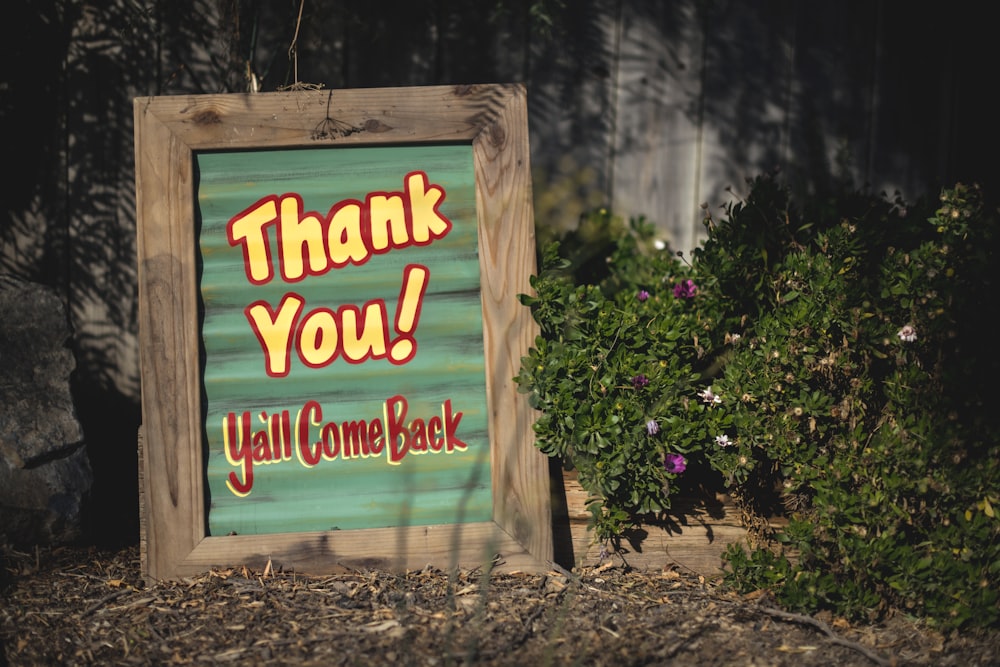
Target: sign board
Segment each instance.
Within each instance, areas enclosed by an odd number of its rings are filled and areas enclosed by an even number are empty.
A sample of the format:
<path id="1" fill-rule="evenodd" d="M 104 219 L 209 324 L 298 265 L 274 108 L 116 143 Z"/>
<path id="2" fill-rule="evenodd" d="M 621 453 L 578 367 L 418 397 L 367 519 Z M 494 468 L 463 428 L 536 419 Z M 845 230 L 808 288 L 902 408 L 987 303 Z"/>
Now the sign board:
<path id="1" fill-rule="evenodd" d="M 347 567 L 419 568 L 428 565 L 473 567 L 495 562 L 505 569 L 538 570 L 553 558 L 547 458 L 533 446 L 532 412 L 513 380 L 538 330 L 516 294 L 530 291 L 528 279 L 535 269 L 525 95 L 521 85 L 489 85 L 140 98 L 135 100 L 137 218 L 143 427 L 141 437 L 141 539 L 145 574 L 155 580 L 185 576 L 216 566 L 266 564 L 319 574 Z"/>

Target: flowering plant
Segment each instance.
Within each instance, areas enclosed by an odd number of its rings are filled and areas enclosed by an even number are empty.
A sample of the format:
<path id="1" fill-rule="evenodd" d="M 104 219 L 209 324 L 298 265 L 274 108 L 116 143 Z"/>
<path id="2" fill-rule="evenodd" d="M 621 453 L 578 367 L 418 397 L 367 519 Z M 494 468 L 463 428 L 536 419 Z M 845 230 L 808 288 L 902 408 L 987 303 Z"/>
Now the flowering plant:
<path id="1" fill-rule="evenodd" d="M 689 277 L 692 268 L 670 253 L 653 247 L 653 227 L 641 219 L 631 221 L 628 231 L 619 237 L 607 263 L 612 271 L 592 285 L 578 278 L 594 269 L 579 265 L 574 276 L 569 259 L 560 256 L 558 243 L 549 247 L 540 262 L 541 272 L 531 280 L 536 294 L 520 296 L 523 303 L 531 308 L 542 333 L 523 362 L 517 382 L 541 414 L 535 425 L 536 445 L 547 454 L 561 458 L 568 468 L 577 470 L 580 484 L 590 493 L 589 507 L 598 540 L 617 540 L 642 517 L 655 516 L 670 508 L 670 497 L 679 487 L 675 482 L 686 470 L 688 456 L 708 435 L 702 422 L 694 416 L 707 408 L 696 399 L 705 349 L 718 316 L 701 297 L 704 288 Z M 605 210 L 593 212 L 599 226 L 610 226 L 611 214 Z"/>
<path id="2" fill-rule="evenodd" d="M 997 590 L 1000 524 L 991 506 L 1000 495 L 1000 448 L 995 410 L 984 409 L 982 394 L 1000 368 L 984 337 L 996 282 L 996 217 L 986 213 L 979 189 L 960 185 L 941 194 L 937 211 L 921 215 L 920 208 L 855 196 L 838 202 L 833 216 L 791 208 L 786 194 L 770 179 L 757 179 L 750 202 L 729 207 L 727 220 L 707 219 L 709 238 L 695 256 L 698 267 L 717 276 L 721 296 L 747 319 L 743 337 L 713 383 L 714 391 L 740 399 L 709 415 L 721 440 L 706 451 L 750 521 L 751 553 L 730 547 L 731 581 L 743 589 L 770 586 L 787 605 L 806 610 L 823 605 L 849 616 L 876 616 L 891 605 L 924 615 L 945 626 L 1000 620 L 1000 599 Z M 788 526 L 778 531 L 767 520 L 769 514 L 784 514 Z"/>
<path id="3" fill-rule="evenodd" d="M 653 245 L 653 228 L 640 219 L 602 246 L 611 250 L 588 264 L 560 256 L 558 245 L 548 248 L 533 283 L 535 295 L 522 295 L 542 330 L 516 381 L 541 413 L 536 425 L 538 447 L 577 470 L 590 499 L 597 539 L 614 541 L 632 527 L 668 512 L 671 498 L 696 474 L 712 473 L 739 506 L 747 525 L 750 551 L 732 545 L 727 553 L 729 583 L 743 590 L 768 588 L 789 607 L 810 612 L 824 607 L 850 617 L 874 617 L 894 607 L 924 616 L 945 627 L 1000 621 L 1000 519 L 993 508 L 1000 500 L 1000 414 L 984 398 L 1000 367 L 988 336 L 995 307 L 997 219 L 985 209 L 979 189 L 961 185 L 943 192 L 935 208 L 853 192 L 793 208 L 788 193 L 770 175 L 753 179 L 747 199 L 727 206 L 722 220 L 706 214 L 707 238 L 690 261 Z M 598 211 L 599 227 L 614 229 L 607 211 Z"/>

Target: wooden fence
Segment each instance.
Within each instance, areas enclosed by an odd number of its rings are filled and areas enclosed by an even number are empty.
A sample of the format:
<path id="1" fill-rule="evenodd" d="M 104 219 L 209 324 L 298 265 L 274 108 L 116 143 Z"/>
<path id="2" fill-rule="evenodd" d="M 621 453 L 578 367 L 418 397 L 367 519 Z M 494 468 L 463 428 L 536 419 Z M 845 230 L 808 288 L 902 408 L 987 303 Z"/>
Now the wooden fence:
<path id="1" fill-rule="evenodd" d="M 906 3 L 887 0 L 836 2 L 701 0 L 507 0 L 497 3 L 447 3 L 431 0 L 397 3 L 326 0 L 230 2 L 211 0 L 147 3 L 130 0 L 14 0 L 3 23 L 0 127 L 9 152 L 0 242 L 0 270 L 61 287 L 72 316 L 81 412 L 98 484 L 111 489 L 121 452 L 133 450 L 139 395 L 136 319 L 135 221 L 131 101 L 136 96 L 272 90 L 291 85 L 329 88 L 517 82 L 527 86 L 536 223 L 542 238 L 573 227 L 583 211 L 602 205 L 625 217 L 645 215 L 673 249 L 688 252 L 702 240 L 702 203 L 714 208 L 745 193 L 745 179 L 776 167 L 796 193 L 821 193 L 845 183 L 912 198 L 964 179 L 995 185 L 997 172 L 991 152 L 1000 142 L 984 95 L 995 61 L 984 2 Z"/>

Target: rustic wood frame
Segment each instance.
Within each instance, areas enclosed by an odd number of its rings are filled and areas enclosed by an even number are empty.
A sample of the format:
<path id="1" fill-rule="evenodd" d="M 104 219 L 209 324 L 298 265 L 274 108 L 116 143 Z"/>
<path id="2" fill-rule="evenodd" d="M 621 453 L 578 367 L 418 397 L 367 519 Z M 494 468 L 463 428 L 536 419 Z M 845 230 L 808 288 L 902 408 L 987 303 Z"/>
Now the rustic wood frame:
<path id="1" fill-rule="evenodd" d="M 224 566 L 279 567 L 320 574 L 353 567 L 420 568 L 432 563 L 441 567 L 474 567 L 489 563 L 506 570 L 537 571 L 550 566 L 553 550 L 547 458 L 533 446 L 533 412 L 513 383 L 522 358 L 536 338 L 537 326 L 515 295 L 530 292 L 529 275 L 536 270 L 525 91 L 520 84 L 491 85 L 343 90 L 299 90 L 279 93 L 149 97 L 134 99 L 139 328 L 143 426 L 140 431 L 140 542 L 144 575 L 151 579 L 172 579 Z M 493 522 L 263 535 L 207 536 L 202 439 L 193 153 L 199 150 L 398 145 L 419 143 L 469 143 L 474 157 L 493 496 Z"/>

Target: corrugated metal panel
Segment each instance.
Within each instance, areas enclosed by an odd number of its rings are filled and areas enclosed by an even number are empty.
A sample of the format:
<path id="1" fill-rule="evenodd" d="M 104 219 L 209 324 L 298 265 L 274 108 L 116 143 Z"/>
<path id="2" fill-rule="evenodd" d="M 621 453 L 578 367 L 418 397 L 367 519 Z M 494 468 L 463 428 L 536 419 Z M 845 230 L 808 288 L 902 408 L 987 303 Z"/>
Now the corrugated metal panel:
<path id="1" fill-rule="evenodd" d="M 206 153 L 197 156 L 202 271 L 200 288 L 205 310 L 202 331 L 205 354 L 207 488 L 210 495 L 209 532 L 216 535 L 422 525 L 490 520 L 492 508 L 474 177 L 471 146 L 406 146 L 387 148 L 354 147 L 242 153 Z M 429 183 L 445 190 L 438 211 L 453 223 L 449 232 L 427 244 L 392 249 L 357 265 L 351 264 L 293 282 L 284 282 L 278 260 L 271 263 L 275 278 L 265 284 L 251 285 L 240 244 L 229 245 L 227 223 L 264 197 L 294 193 L 301 197 L 304 211 L 325 218 L 333 205 L 346 200 L 365 201 L 368 193 L 403 193 L 407 173 L 423 171 Z M 345 305 L 363 309 L 367 303 L 384 299 L 387 335 L 392 341 L 405 267 L 414 263 L 429 269 L 423 301 L 413 330 L 418 352 L 408 363 L 394 364 L 383 358 L 350 363 L 342 352 L 321 368 L 308 367 L 293 350 L 286 377 L 271 377 L 266 371 L 266 356 L 244 310 L 253 302 L 264 301 L 274 312 L 289 292 L 305 300 L 296 327 L 316 308 L 336 313 Z M 364 432 L 378 422 L 372 442 L 383 445 L 365 456 L 344 457 L 344 442 L 336 456 L 307 467 L 312 444 L 319 440 L 322 425 L 307 426 L 306 438 L 300 438 L 296 420 L 317 416 L 302 410 L 313 400 L 322 408 L 321 424 L 354 423 Z M 420 421 L 443 445 L 449 415 L 457 436 L 468 450 L 418 455 L 412 449 L 396 464 L 390 461 L 389 423 Z M 239 446 L 243 441 L 248 422 L 257 460 L 248 494 L 235 494 L 227 481 L 233 472 L 236 486 L 246 482 Z M 270 418 L 286 413 L 290 437 L 288 443 L 269 428 Z M 272 256 L 279 254 L 275 224 L 265 228 Z M 404 397 L 408 411 L 402 416 L 402 401 L 387 403 L 394 396 Z M 236 435 L 228 458 L 226 442 Z M 299 445 L 306 446 L 306 457 L 299 456 Z"/>

